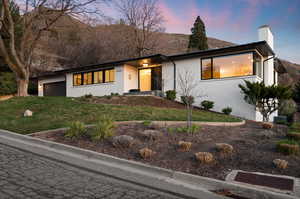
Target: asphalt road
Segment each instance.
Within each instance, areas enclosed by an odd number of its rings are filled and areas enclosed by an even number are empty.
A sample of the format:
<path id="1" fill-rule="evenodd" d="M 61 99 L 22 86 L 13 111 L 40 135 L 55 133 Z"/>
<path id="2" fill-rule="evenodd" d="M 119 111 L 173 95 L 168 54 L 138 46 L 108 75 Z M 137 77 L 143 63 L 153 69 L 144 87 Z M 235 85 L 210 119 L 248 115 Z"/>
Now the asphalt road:
<path id="1" fill-rule="evenodd" d="M 0 199 L 60 199 L 64 198 L 69 199 L 131 199 L 178 199 L 179 197 L 174 196 L 146 188 L 98 174 L 91 173 L 74 167 L 26 152 L 0 144 Z"/>

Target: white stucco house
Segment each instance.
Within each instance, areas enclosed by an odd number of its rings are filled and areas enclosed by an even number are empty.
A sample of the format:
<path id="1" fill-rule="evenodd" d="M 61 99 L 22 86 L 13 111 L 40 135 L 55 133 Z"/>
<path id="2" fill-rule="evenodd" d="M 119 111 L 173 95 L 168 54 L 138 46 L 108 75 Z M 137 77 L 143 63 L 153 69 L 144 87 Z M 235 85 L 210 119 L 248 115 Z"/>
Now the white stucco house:
<path id="1" fill-rule="evenodd" d="M 200 105 L 202 100 L 210 100 L 215 102 L 214 111 L 220 111 L 226 107 L 231 107 L 233 110 L 232 114 L 244 118 L 252 120 L 261 121 L 262 117 L 260 113 L 256 111 L 254 107 L 246 103 L 238 85 L 244 83 L 244 80 L 255 81 L 264 81 L 266 85 L 277 84 L 277 72 L 274 67 L 274 61 L 275 55 L 273 41 L 273 34 L 268 26 L 261 26 L 258 30 L 258 35 L 259 41 L 250 43 L 223 48 L 173 55 L 169 56 L 158 54 L 150 56 L 105 63 L 58 71 L 51 74 L 42 76 L 38 78 L 39 92 L 39 96 L 44 96 L 61 95 L 69 97 L 79 97 L 88 94 L 99 96 L 109 95 L 112 93 L 125 94 L 134 91 L 146 92 L 159 91 L 163 93 L 169 90 L 175 90 L 180 93 L 179 77 L 189 71 L 191 81 L 196 81 L 195 95 L 201 94 L 207 96 L 204 98 L 196 98 L 195 105 Z"/>

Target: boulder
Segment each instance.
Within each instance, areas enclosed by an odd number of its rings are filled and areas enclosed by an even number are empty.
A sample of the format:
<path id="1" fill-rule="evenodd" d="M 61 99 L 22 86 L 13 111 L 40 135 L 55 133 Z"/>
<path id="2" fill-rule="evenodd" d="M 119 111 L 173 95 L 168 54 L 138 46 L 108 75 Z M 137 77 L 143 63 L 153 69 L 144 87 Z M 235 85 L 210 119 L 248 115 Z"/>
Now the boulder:
<path id="1" fill-rule="evenodd" d="M 273 123 L 265 122 L 262 123 L 262 128 L 265 129 L 272 129 L 274 127 Z"/>
<path id="2" fill-rule="evenodd" d="M 232 145 L 225 143 L 216 143 L 216 147 L 217 151 L 228 154 L 234 153 L 233 152 L 234 149 Z"/>
<path id="3" fill-rule="evenodd" d="M 179 147 L 179 151 L 181 151 L 185 152 L 190 151 L 192 144 L 191 142 L 179 141 L 178 145 Z"/>
<path id="4" fill-rule="evenodd" d="M 208 152 L 197 152 L 199 153 L 195 153 L 195 157 L 197 161 L 203 164 L 208 164 L 213 162 L 214 160 L 214 158 L 212 154 Z"/>
<path id="5" fill-rule="evenodd" d="M 275 159 L 274 161 L 273 159 L 273 163 L 276 167 L 277 168 L 282 169 L 286 169 L 288 166 L 288 162 L 285 160 L 279 159 Z"/>
<path id="6" fill-rule="evenodd" d="M 33 116 L 33 112 L 29 110 L 26 110 L 24 113 L 24 117 L 32 117 Z"/>
<path id="7" fill-rule="evenodd" d="M 154 156 L 156 152 L 155 152 L 148 148 L 144 148 L 140 150 L 139 151 L 140 156 L 144 159 L 149 159 L 153 157 L 153 154 Z"/>
<path id="8" fill-rule="evenodd" d="M 144 131 L 139 133 L 141 137 L 146 138 L 144 139 L 155 140 L 159 139 L 159 136 L 160 138 L 163 134 L 162 132 L 155 130 L 144 130 Z"/>
<path id="9" fill-rule="evenodd" d="M 134 142 L 134 138 L 130 136 L 126 135 L 119 135 L 121 136 L 117 136 L 113 137 L 112 142 L 112 144 L 116 147 L 123 147 L 128 148 L 132 146 Z"/>

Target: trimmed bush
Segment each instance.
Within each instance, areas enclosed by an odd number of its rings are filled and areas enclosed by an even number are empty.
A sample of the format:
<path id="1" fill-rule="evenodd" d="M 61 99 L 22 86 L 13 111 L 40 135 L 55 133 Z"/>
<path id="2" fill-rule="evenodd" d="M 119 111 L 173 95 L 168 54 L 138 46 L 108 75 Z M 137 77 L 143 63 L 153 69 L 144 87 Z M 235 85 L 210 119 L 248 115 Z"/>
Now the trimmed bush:
<path id="1" fill-rule="evenodd" d="M 288 166 L 288 162 L 285 160 L 279 159 L 275 159 L 274 161 L 273 159 L 273 164 L 274 164 L 276 168 L 282 169 L 286 169 Z"/>
<path id="2" fill-rule="evenodd" d="M 17 84 L 15 79 L 15 75 L 11 72 L 1 72 L 0 75 L 0 95 L 4 95 L 15 94 L 17 91 Z"/>
<path id="3" fill-rule="evenodd" d="M 214 106 L 214 102 L 213 101 L 205 100 L 201 102 L 201 106 L 202 106 L 204 110 L 209 110 L 213 108 Z"/>
<path id="4" fill-rule="evenodd" d="M 217 151 L 222 153 L 231 154 L 233 151 L 234 150 L 232 145 L 225 143 L 216 143 L 216 147 Z"/>
<path id="5" fill-rule="evenodd" d="M 275 126 L 271 123 L 267 122 L 263 122 L 262 124 L 262 128 L 265 129 L 271 129 Z"/>
<path id="6" fill-rule="evenodd" d="M 298 155 L 300 151 L 299 143 L 297 141 L 293 140 L 283 140 L 277 143 L 277 150 L 282 153 L 286 155 Z"/>
<path id="7" fill-rule="evenodd" d="M 140 150 L 139 151 L 140 156 L 144 159 L 151 159 L 153 156 L 154 155 L 157 153 L 148 148 L 144 148 Z"/>
<path id="8" fill-rule="evenodd" d="M 114 131 L 115 127 L 114 122 L 111 118 L 107 116 L 102 116 L 104 117 L 99 118 L 98 122 L 97 122 L 95 127 L 94 130 L 91 135 L 93 140 L 97 140 L 96 141 L 111 137 L 114 135 Z"/>
<path id="9" fill-rule="evenodd" d="M 223 109 L 222 108 L 222 112 L 227 115 L 230 115 L 232 111 L 232 108 L 228 107 L 227 107 Z"/>
<path id="10" fill-rule="evenodd" d="M 288 120 L 288 122 L 293 122 L 293 119 L 294 115 L 297 111 L 297 104 L 292 100 L 286 100 L 282 102 L 280 107 L 279 110 L 279 114 L 282 115 L 287 116 Z"/>
<path id="11" fill-rule="evenodd" d="M 174 101 L 176 98 L 176 91 L 174 90 L 170 90 L 166 91 L 166 98 L 169 100 Z"/>
<path id="12" fill-rule="evenodd" d="M 181 96 L 181 101 L 186 105 L 192 105 L 194 102 L 194 97 L 192 96 Z"/>
<path id="13" fill-rule="evenodd" d="M 151 125 L 152 121 L 148 120 L 143 121 L 142 123 L 145 127 L 149 127 Z"/>
<path id="14" fill-rule="evenodd" d="M 79 121 L 76 121 L 71 123 L 68 130 L 67 131 L 65 135 L 65 137 L 73 139 L 76 138 L 78 138 L 86 134 L 86 129 L 84 123 L 83 123 Z"/>
<path id="15" fill-rule="evenodd" d="M 289 132 L 287 135 L 288 138 L 295 140 L 300 141 L 300 132 Z"/>

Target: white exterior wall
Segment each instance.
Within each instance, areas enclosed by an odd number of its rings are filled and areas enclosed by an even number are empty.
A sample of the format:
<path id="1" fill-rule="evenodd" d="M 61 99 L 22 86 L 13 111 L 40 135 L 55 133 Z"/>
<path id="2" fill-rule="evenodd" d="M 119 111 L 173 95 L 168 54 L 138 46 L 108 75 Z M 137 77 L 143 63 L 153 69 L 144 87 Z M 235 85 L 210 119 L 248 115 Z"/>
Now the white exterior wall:
<path id="1" fill-rule="evenodd" d="M 166 62 L 162 64 L 162 91 L 165 92 L 169 90 L 174 90 L 174 67 L 173 63 L 169 62 Z"/>
<path id="2" fill-rule="evenodd" d="M 66 80 L 65 76 L 56 76 L 58 77 L 53 77 L 45 79 L 38 80 L 38 96 L 44 96 L 43 92 L 44 84 L 58 82 L 64 81 Z"/>
<path id="3" fill-rule="evenodd" d="M 124 82 L 124 93 L 129 92 L 130 89 L 138 89 L 138 69 L 135 67 L 128 65 L 124 65 L 124 78 L 123 76 Z"/>
<path id="4" fill-rule="evenodd" d="M 119 66 L 115 67 L 115 82 L 107 83 L 95 84 L 87 85 L 73 86 L 73 73 L 68 73 L 66 76 L 66 81 L 67 97 L 79 97 L 84 95 L 91 94 L 94 96 L 100 96 L 109 95 L 112 93 L 119 93 L 121 96 L 124 92 L 124 67 L 122 66 Z"/>
<path id="5" fill-rule="evenodd" d="M 206 96 L 204 97 L 196 97 L 194 106 L 200 106 L 200 104 L 203 100 L 207 100 L 214 101 L 214 111 L 221 112 L 223 108 L 230 107 L 233 109 L 233 115 L 248 119 L 255 120 L 262 120 L 262 117 L 260 113 L 256 111 L 254 106 L 250 105 L 244 101 L 244 97 L 238 85 L 244 83 L 244 80 L 253 81 L 263 81 L 259 77 L 255 76 L 238 77 L 218 79 L 206 80 L 201 80 L 201 71 L 200 58 L 193 58 L 184 60 L 176 61 L 176 76 L 177 74 L 176 81 L 177 100 L 180 101 L 180 91 L 179 78 L 180 74 L 185 74 L 186 70 L 192 75 L 190 79 L 191 81 L 195 81 L 197 85 L 193 92 L 193 96 Z M 167 80 L 165 82 L 163 90 L 165 91 L 169 90 L 173 90 L 174 86 L 173 79 L 173 73 L 174 67 L 172 63 L 163 63 L 163 79 Z"/>

